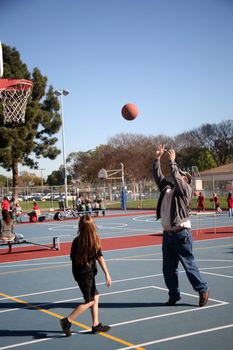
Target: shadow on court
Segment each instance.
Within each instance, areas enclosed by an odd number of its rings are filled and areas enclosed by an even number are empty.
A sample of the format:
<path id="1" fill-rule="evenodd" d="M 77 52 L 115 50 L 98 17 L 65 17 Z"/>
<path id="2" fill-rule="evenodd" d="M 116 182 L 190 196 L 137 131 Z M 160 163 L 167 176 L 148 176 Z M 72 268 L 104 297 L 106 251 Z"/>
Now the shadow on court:
<path id="1" fill-rule="evenodd" d="M 1 330 L 0 331 L 0 338 L 3 337 L 18 337 L 23 336 L 21 337 L 28 336 L 33 338 L 31 339 L 36 339 L 53 338 L 57 338 L 61 336 L 61 331 L 49 330 L 15 330 L 3 329 Z M 52 336 L 55 334 L 59 334 L 59 336 Z M 48 334 L 51 333 L 51 335 Z"/>
<path id="2" fill-rule="evenodd" d="M 0 309 L 26 309 L 28 310 L 37 311 L 36 308 L 42 308 L 48 310 L 60 308 L 65 309 L 73 309 L 77 307 L 77 306 L 82 303 L 72 302 L 48 303 L 30 303 L 30 305 L 25 305 L 13 302 L 12 303 L 6 302 L 2 302 L 0 305 Z M 163 302 L 99 302 L 99 308 L 106 309 L 110 309 L 133 308 L 137 309 L 140 308 L 149 308 L 162 307 L 167 308 L 168 306 Z M 180 302 L 172 307 L 188 307 L 192 306 L 193 307 L 197 307 L 197 304 Z"/>

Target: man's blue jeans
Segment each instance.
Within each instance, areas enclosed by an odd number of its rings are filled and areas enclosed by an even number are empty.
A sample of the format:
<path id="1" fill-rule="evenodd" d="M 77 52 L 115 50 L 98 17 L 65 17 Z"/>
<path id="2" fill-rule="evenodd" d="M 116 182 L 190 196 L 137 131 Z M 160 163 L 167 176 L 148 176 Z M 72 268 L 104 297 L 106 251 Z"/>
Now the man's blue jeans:
<path id="1" fill-rule="evenodd" d="M 207 284 L 202 278 L 194 259 L 194 256 L 192 252 L 192 235 L 190 229 L 184 229 L 177 232 L 172 232 L 164 231 L 163 236 L 162 253 L 163 251 L 163 272 L 166 285 L 169 291 L 169 297 L 178 297 L 180 294 L 178 276 L 178 265 L 180 261 L 194 290 L 200 294 L 208 290 Z"/>

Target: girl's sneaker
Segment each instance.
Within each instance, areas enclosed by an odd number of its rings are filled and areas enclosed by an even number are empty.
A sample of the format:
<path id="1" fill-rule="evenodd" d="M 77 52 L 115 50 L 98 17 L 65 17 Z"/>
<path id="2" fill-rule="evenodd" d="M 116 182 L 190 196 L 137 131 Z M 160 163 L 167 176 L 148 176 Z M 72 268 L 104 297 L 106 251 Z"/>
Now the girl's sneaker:
<path id="1" fill-rule="evenodd" d="M 66 336 L 71 336 L 71 330 L 70 332 L 71 324 L 68 319 L 69 318 L 64 318 L 60 320 L 60 324 L 62 328 L 62 329 Z"/>
<path id="2" fill-rule="evenodd" d="M 96 326 L 93 326 L 92 329 L 92 333 L 94 334 L 100 332 L 108 332 L 111 328 L 110 326 L 106 325 L 102 325 L 102 323 L 100 323 Z"/>

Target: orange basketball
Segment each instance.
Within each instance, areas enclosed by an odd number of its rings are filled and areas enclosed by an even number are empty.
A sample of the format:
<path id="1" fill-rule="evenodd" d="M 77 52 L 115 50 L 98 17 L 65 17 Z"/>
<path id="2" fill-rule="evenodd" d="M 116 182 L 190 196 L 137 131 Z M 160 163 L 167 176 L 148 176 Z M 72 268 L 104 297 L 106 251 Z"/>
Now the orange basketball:
<path id="1" fill-rule="evenodd" d="M 122 108 L 121 113 L 124 118 L 125 119 L 129 121 L 131 121 L 135 119 L 137 117 L 138 113 L 138 109 L 136 105 L 131 103 L 129 103 L 125 104 Z"/>
<path id="2" fill-rule="evenodd" d="M 214 198 L 212 197 L 211 196 L 209 200 L 211 201 L 209 202 L 212 202 L 214 201 Z"/>

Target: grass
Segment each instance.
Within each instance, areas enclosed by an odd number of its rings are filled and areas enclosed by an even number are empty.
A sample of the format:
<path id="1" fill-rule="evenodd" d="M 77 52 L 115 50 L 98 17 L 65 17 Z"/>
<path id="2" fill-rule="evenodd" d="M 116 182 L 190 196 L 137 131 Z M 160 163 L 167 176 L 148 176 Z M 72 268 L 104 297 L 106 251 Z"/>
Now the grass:
<path id="1" fill-rule="evenodd" d="M 143 199 L 145 200 L 127 201 L 127 209 L 155 209 L 157 205 L 157 200 L 153 199 Z M 206 198 L 205 204 L 207 210 L 211 210 L 214 209 L 214 203 L 210 202 L 209 198 Z M 221 198 L 220 201 L 220 205 L 221 209 L 227 209 L 227 199 L 225 198 Z M 121 207 L 120 201 L 115 203 L 111 203 L 111 205 L 108 205 L 108 209 L 109 208 L 117 209 Z M 197 199 L 194 197 L 192 200 L 190 206 L 192 210 L 197 209 Z"/>
<path id="2" fill-rule="evenodd" d="M 128 200 L 127 203 L 127 209 L 155 209 L 157 205 L 157 200 L 155 199 L 145 199 L 141 200 Z M 59 206 L 58 201 L 51 202 L 49 201 L 42 202 L 38 201 L 37 203 L 38 203 L 40 210 L 49 210 L 50 208 L 54 208 L 54 210 L 58 210 Z M 28 212 L 32 210 L 33 206 L 33 202 L 31 201 L 27 201 L 23 202 L 19 202 L 21 207 L 23 212 Z M 107 209 L 120 209 L 121 207 L 121 203 L 119 202 L 110 202 L 112 203 L 107 203 Z M 209 198 L 206 198 L 205 204 L 207 210 L 211 210 L 215 208 L 212 202 L 210 202 Z M 221 198 L 220 199 L 220 205 L 221 209 L 227 209 L 227 199 L 223 197 Z M 197 207 L 197 199 L 198 198 L 194 197 L 191 202 L 191 205 L 190 205 L 193 210 L 198 208 Z M 73 208 L 73 202 L 69 200 L 69 206 Z"/>

